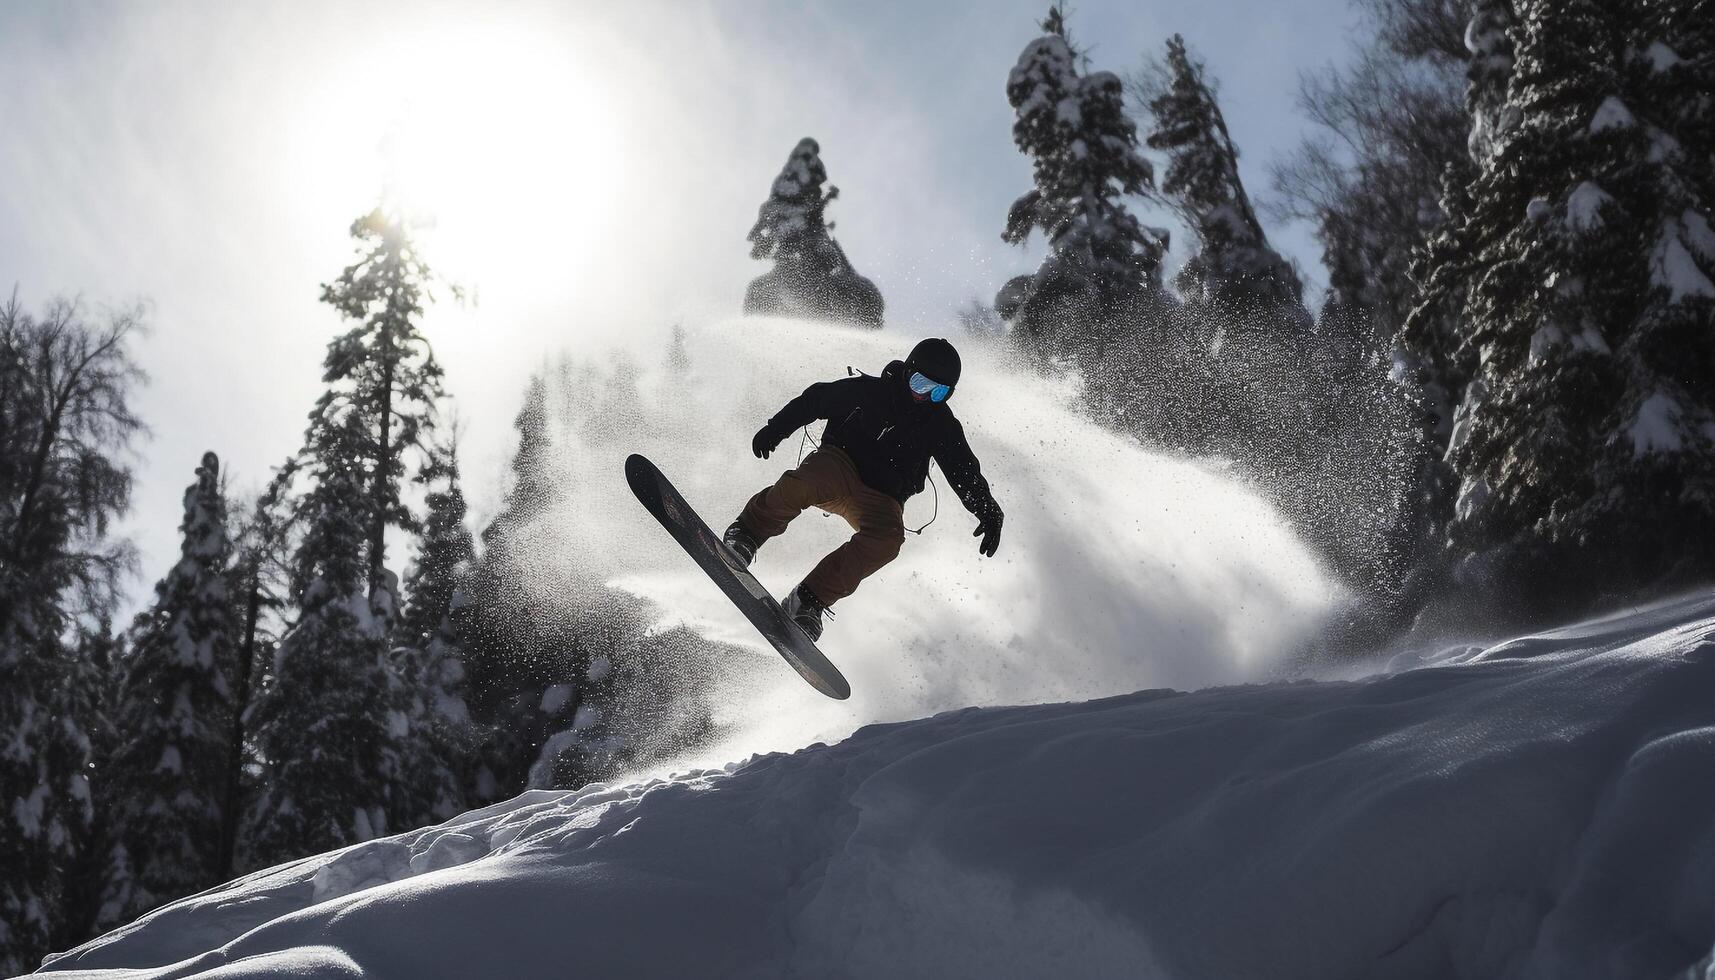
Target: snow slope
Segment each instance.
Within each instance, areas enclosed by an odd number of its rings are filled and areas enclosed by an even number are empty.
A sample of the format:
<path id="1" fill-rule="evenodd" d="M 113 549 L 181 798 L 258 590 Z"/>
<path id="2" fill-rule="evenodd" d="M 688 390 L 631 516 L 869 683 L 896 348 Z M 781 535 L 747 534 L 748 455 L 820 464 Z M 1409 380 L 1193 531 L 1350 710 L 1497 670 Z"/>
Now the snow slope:
<path id="1" fill-rule="evenodd" d="M 1653 978 L 1715 975 L 1715 597 L 1706 594 L 1489 647 L 1449 650 L 1416 667 L 1362 680 L 1143 692 L 1081 703 L 975 709 L 860 730 L 841 743 L 628 785 L 534 794 L 430 828 L 286 865 L 174 904 L 49 964 L 91 978 L 427 978 L 612 976 L 1394 978 Z"/>

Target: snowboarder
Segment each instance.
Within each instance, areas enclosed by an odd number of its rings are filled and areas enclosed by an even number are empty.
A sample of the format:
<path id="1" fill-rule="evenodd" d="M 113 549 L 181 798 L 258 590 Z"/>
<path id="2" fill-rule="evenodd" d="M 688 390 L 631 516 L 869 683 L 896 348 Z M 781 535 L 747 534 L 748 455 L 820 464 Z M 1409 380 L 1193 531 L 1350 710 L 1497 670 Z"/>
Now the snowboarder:
<path id="1" fill-rule="evenodd" d="M 890 362 L 878 377 L 863 375 L 814 384 L 780 410 L 753 436 L 752 449 L 757 458 L 766 458 L 791 432 L 821 418 L 828 421 L 819 446 L 772 485 L 754 495 L 722 537 L 737 564 L 747 568 L 763 542 L 783 532 L 791 521 L 811 505 L 844 518 L 856 531 L 850 540 L 825 557 L 781 604 L 785 611 L 813 642 L 822 635 L 822 613 L 897 556 L 904 541 L 903 504 L 923 489 L 931 458 L 937 462 L 964 506 L 978 519 L 979 553 L 992 557 L 998 546 L 1004 516 L 947 402 L 959 381 L 962 363 L 953 345 L 938 337 L 917 343 L 906 360 Z"/>

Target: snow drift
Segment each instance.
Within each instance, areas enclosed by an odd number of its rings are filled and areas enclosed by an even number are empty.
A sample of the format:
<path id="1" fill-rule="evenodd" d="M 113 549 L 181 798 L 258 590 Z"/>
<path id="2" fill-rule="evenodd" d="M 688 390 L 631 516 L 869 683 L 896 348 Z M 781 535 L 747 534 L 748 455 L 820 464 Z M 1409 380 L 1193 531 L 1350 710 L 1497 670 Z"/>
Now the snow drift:
<path id="1" fill-rule="evenodd" d="M 94 978 L 557 978 L 571 976 L 1550 978 L 1710 977 L 1715 963 L 1715 597 L 1703 595 L 1490 647 L 1447 650 L 1410 669 L 1357 681 L 1143 692 L 1084 703 L 971 709 L 913 722 L 866 727 L 840 743 L 627 785 L 528 795 L 441 825 L 285 865 L 174 904 L 49 963 L 47 970 Z"/>

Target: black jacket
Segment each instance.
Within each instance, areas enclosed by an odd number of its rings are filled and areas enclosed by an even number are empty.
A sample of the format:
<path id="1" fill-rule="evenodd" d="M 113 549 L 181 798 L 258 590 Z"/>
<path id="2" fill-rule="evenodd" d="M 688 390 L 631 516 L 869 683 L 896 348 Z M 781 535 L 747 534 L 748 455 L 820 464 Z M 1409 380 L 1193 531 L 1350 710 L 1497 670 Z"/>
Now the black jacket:
<path id="1" fill-rule="evenodd" d="M 863 482 L 872 488 L 903 502 L 923 489 L 931 458 L 937 462 L 966 509 L 981 519 L 1002 514 L 959 423 L 946 403 L 917 402 L 905 384 L 905 362 L 893 361 L 876 377 L 863 375 L 814 384 L 780 410 L 767 424 L 770 441 L 775 443 L 816 419 L 828 419 L 821 444 L 841 448 L 853 461 Z"/>

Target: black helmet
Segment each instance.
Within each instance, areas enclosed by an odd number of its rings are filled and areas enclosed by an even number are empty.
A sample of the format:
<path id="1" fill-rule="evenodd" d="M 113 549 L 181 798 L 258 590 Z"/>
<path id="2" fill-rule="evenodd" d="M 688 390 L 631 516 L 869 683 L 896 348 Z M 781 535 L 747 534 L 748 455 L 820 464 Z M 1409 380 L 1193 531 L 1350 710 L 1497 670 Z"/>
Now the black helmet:
<path id="1" fill-rule="evenodd" d="M 961 371 L 961 361 L 958 353 L 951 343 L 942 338 L 931 338 L 919 342 L 912 350 L 906 361 L 907 370 L 920 372 L 935 381 L 951 387 L 958 385 Z"/>

